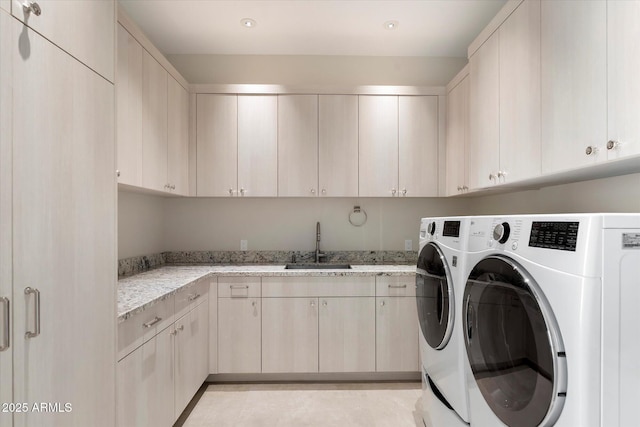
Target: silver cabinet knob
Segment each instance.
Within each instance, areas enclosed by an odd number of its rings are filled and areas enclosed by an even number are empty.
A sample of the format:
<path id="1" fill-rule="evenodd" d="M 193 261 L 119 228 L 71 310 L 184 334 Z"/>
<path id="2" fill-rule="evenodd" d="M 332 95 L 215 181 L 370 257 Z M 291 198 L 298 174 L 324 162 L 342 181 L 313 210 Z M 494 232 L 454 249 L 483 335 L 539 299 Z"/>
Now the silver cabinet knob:
<path id="1" fill-rule="evenodd" d="M 321 191 L 321 192 L 323 195 L 326 194 L 326 189 L 323 188 Z"/>
<path id="2" fill-rule="evenodd" d="M 240 190 L 241 195 L 244 196 L 245 192 L 245 190 L 246 189 L 242 188 Z"/>
<path id="3" fill-rule="evenodd" d="M 119 177 L 121 176 L 121 174 L 120 170 L 116 170 L 116 176 Z"/>
<path id="4" fill-rule="evenodd" d="M 596 146 L 587 146 L 585 150 L 585 154 L 589 156 L 591 155 L 595 155 L 597 153 L 598 149 Z"/>
<path id="5" fill-rule="evenodd" d="M 327 306 L 327 302 L 325 299 L 322 303 L 322 305 L 326 307 Z"/>
<path id="6" fill-rule="evenodd" d="M 492 181 L 496 180 L 496 175 L 492 173 L 490 173 L 489 176 L 489 180 Z"/>
<path id="7" fill-rule="evenodd" d="M 317 191 L 313 188 L 309 191 L 313 194 L 317 193 L 315 192 Z"/>
<path id="8" fill-rule="evenodd" d="M 311 308 L 312 307 L 315 307 L 315 302 L 313 299 L 310 303 Z"/>
<path id="9" fill-rule="evenodd" d="M 230 196 L 234 195 L 233 194 L 233 190 L 234 189 L 230 188 L 228 190 Z"/>
<path id="10" fill-rule="evenodd" d="M 620 146 L 620 143 L 617 141 L 609 140 L 607 143 L 607 150 L 611 150 L 616 149 Z"/>
<path id="11" fill-rule="evenodd" d="M 394 189 L 393 187 L 391 191 L 392 195 L 396 195 L 397 191 L 395 188 Z"/>
<path id="12" fill-rule="evenodd" d="M 457 191 L 462 191 L 463 189 L 463 187 L 459 186 L 457 186 Z"/>
<path id="13" fill-rule="evenodd" d="M 402 190 L 402 195 L 405 196 L 406 196 L 407 192 L 406 188 Z"/>
<path id="14" fill-rule="evenodd" d="M 466 185 L 462 187 L 463 192 L 464 191 L 467 191 L 469 189 L 468 186 L 467 187 Z"/>
<path id="15" fill-rule="evenodd" d="M 506 178 L 507 174 L 507 172 L 505 171 L 498 171 L 497 177 L 500 178 Z"/>
<path id="16" fill-rule="evenodd" d="M 32 13 L 36 16 L 40 16 L 42 11 L 41 12 L 41 8 L 38 3 L 34 2 L 26 1 L 28 2 L 23 3 L 23 9 L 26 14 L 28 14 Z"/>
<path id="17" fill-rule="evenodd" d="M 169 333 L 171 334 L 169 335 L 173 336 L 177 335 L 177 332 L 179 332 L 175 329 Z"/>
<path id="18" fill-rule="evenodd" d="M 175 190 L 176 187 L 173 183 L 170 188 L 173 190 Z"/>
<path id="19" fill-rule="evenodd" d="M 384 307 L 386 303 L 385 302 L 383 299 L 380 303 L 380 306 L 383 307 Z"/>
<path id="20" fill-rule="evenodd" d="M 182 331 L 184 330 L 184 325 L 180 325 L 177 329 L 177 330 Z"/>
<path id="21" fill-rule="evenodd" d="M 252 306 L 255 307 L 257 303 L 255 302 L 257 301 L 252 301 Z"/>

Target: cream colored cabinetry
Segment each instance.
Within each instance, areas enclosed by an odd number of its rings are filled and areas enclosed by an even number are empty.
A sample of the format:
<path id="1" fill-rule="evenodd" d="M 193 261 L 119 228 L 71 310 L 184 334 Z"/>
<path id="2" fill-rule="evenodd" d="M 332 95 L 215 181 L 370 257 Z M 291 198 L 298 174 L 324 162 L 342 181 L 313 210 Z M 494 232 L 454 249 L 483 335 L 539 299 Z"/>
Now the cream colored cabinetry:
<path id="1" fill-rule="evenodd" d="M 115 9 L 115 2 L 111 0 L 76 1 L 70 0 L 42 0 L 25 2 L 21 0 L 12 0 L 12 6 L 11 10 L 14 16 L 72 56 L 110 81 L 114 83 L 114 67 L 115 39 L 114 35 Z M 24 8 L 24 3 L 33 5 L 32 9 Z M 2 2 L 5 8 L 7 3 Z"/>
<path id="2" fill-rule="evenodd" d="M 398 101 L 398 153 L 399 159 L 398 174 L 398 191 L 400 196 L 412 197 L 429 197 L 438 196 L 438 96 L 399 96 Z"/>
<path id="3" fill-rule="evenodd" d="M 142 130 L 143 162 L 143 187 L 158 191 L 170 191 L 170 185 L 167 181 L 168 149 L 167 121 L 168 115 L 168 72 L 147 52 L 143 50 L 143 94 L 142 103 L 143 111 Z"/>
<path id="4" fill-rule="evenodd" d="M 210 279 L 209 302 L 209 347 L 208 351 L 209 359 L 209 368 L 208 373 L 213 374 L 218 374 L 218 308 L 217 285 L 217 278 Z"/>
<path id="5" fill-rule="evenodd" d="M 197 196 L 230 196 L 239 195 L 238 180 L 238 97 L 234 95 L 197 94 L 197 129 L 196 133 L 197 155 Z"/>
<path id="6" fill-rule="evenodd" d="M 278 172 L 277 165 L 277 96 L 267 95 L 244 95 L 238 97 L 238 184 L 240 196 L 261 197 L 277 197 Z"/>
<path id="7" fill-rule="evenodd" d="M 376 371 L 385 372 L 420 371 L 418 340 L 419 336 L 417 308 L 415 296 L 415 276 L 386 277 L 378 276 L 376 280 Z"/>
<path id="8" fill-rule="evenodd" d="M 12 38 L 11 23 L 12 19 L 8 13 L 0 9 L 0 377 L 4 380 L 0 381 L 0 402 L 13 402 L 12 380 L 5 380 L 13 377 L 12 363 L 12 352 L 13 339 L 11 328 L 12 292 L 12 126 Z M 0 411 L 0 425 L 12 426 L 12 413 Z M 10 7 L 9 1 L 1 1 L 0 7 Z"/>
<path id="9" fill-rule="evenodd" d="M 218 373 L 261 373 L 261 320 L 262 316 L 260 278 L 224 277 L 218 277 Z"/>
<path id="10" fill-rule="evenodd" d="M 142 186 L 142 167 L 143 158 L 142 135 L 142 128 L 143 60 L 143 48 L 123 26 L 117 25 L 117 69 L 116 102 L 117 154 L 118 182 L 138 187 Z"/>
<path id="11" fill-rule="evenodd" d="M 359 96 L 359 195 L 365 197 L 414 196 L 419 197 L 436 196 L 438 187 L 438 102 L 436 96 Z"/>
<path id="12" fill-rule="evenodd" d="M 262 373 L 297 372 L 318 372 L 318 298 L 309 297 L 307 298 L 262 298 Z"/>
<path id="13" fill-rule="evenodd" d="M 319 195 L 333 197 L 358 197 L 358 95 L 319 95 L 318 161 L 319 165 L 318 178 Z"/>
<path id="14" fill-rule="evenodd" d="M 278 196 L 318 196 L 318 95 L 278 95 L 278 137 L 277 142 L 278 164 Z"/>
<path id="15" fill-rule="evenodd" d="M 469 187 L 473 189 L 486 187 L 497 183 L 497 172 L 499 168 L 499 40 L 499 32 L 495 32 L 469 59 L 470 74 L 469 79 L 469 129 L 470 133 L 469 144 Z"/>
<path id="16" fill-rule="evenodd" d="M 608 125 L 608 140 L 606 144 L 600 142 L 599 147 L 607 152 L 607 160 L 617 159 L 640 154 L 640 43 L 640 1 L 610 0 L 607 3 L 607 31 Z"/>
<path id="17" fill-rule="evenodd" d="M 115 342 L 116 214 L 114 85 L 18 21 L 8 22 L 3 16 L 1 24 L 3 50 L 7 34 L 11 34 L 12 94 L 12 174 L 13 178 L 12 255 L 13 274 L 12 279 L 13 377 L 2 377 L 2 388 L 13 378 L 13 402 L 59 402 L 72 404 L 72 412 L 34 412 L 14 414 L 14 426 L 75 425 L 113 426 L 115 422 Z M 101 12 L 94 11 L 82 16 L 82 21 L 91 24 L 83 33 L 82 41 L 89 44 L 92 39 L 112 39 L 90 46 L 96 52 L 114 40 L 113 2 L 104 2 L 104 13 L 112 19 L 107 29 L 100 31 Z M 84 26 L 63 19 L 58 25 L 76 31 Z M 111 62 L 104 68 L 114 68 L 111 48 Z M 43 3 L 43 8 L 58 2 L 52 1 Z M 3 52 L 2 69 L 6 58 Z M 37 255 L 37 269 L 33 264 Z"/>
<path id="18" fill-rule="evenodd" d="M 181 290 L 175 299 L 172 297 L 129 319 L 119 325 L 118 343 L 120 360 L 117 365 L 117 426 L 127 427 L 137 425 L 172 426 L 208 375 L 209 304 L 208 299 L 209 281 L 202 279 L 187 290 Z"/>
<path id="19" fill-rule="evenodd" d="M 8 13 L 11 13 L 11 0 L 0 0 L 0 9 Z"/>
<path id="20" fill-rule="evenodd" d="M 606 158 L 607 125 L 607 6 L 604 0 L 577 2 L 568 0 L 542 1 L 541 12 L 541 68 L 542 172 L 546 174 L 591 165 Z M 616 76 L 615 64 L 611 70 Z M 617 29 L 621 31 L 632 31 L 629 29 Z"/>
<path id="21" fill-rule="evenodd" d="M 168 75 L 168 118 L 167 122 L 168 144 L 167 159 L 168 163 L 167 170 L 167 182 L 170 187 L 171 192 L 180 195 L 189 195 L 188 183 L 189 149 L 189 93 L 172 77 Z"/>
<path id="22" fill-rule="evenodd" d="M 398 195 L 398 96 L 359 96 L 359 197 L 386 197 Z"/>
<path id="23" fill-rule="evenodd" d="M 468 189 L 468 164 L 469 160 L 467 155 L 468 149 L 469 127 L 468 123 L 469 115 L 469 85 L 468 68 L 465 67 L 466 72 L 464 77 L 448 91 L 447 98 L 446 139 L 446 182 L 445 191 L 447 196 L 450 196 L 466 192 Z"/>
<path id="24" fill-rule="evenodd" d="M 375 322 L 371 322 L 375 317 L 375 297 L 325 297 L 320 299 L 319 320 L 319 372 L 375 372 Z"/>
<path id="25" fill-rule="evenodd" d="M 540 175 L 540 2 L 536 0 L 525 0 L 516 9 L 470 58 L 470 93 L 469 97 L 470 133 L 469 158 L 469 186 L 473 189 L 483 188 L 498 184 L 517 182 Z"/>

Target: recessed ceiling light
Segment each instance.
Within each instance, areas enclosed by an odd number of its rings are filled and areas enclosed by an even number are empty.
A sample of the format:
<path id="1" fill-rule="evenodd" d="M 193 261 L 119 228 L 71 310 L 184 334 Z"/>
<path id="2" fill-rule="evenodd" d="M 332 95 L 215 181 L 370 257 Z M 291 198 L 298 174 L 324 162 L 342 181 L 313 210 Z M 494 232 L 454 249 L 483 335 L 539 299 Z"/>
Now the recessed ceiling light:
<path id="1" fill-rule="evenodd" d="M 395 30 L 399 26 L 399 22 L 397 21 L 391 20 L 393 21 L 386 21 L 384 24 L 384 28 L 388 30 Z"/>
<path id="2" fill-rule="evenodd" d="M 257 25 L 256 21 L 250 18 L 243 18 L 241 21 L 241 25 L 246 28 L 252 28 L 256 26 Z"/>

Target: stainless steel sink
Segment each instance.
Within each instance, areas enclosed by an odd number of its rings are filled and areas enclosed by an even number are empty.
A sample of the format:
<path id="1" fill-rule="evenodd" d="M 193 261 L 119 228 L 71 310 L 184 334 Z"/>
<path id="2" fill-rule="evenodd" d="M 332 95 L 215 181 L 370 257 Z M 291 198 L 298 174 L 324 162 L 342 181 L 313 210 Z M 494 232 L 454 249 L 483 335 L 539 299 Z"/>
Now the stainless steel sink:
<path id="1" fill-rule="evenodd" d="M 339 264 L 317 263 L 296 263 L 292 264 L 287 264 L 284 269 L 351 269 L 351 265 L 347 264 Z"/>

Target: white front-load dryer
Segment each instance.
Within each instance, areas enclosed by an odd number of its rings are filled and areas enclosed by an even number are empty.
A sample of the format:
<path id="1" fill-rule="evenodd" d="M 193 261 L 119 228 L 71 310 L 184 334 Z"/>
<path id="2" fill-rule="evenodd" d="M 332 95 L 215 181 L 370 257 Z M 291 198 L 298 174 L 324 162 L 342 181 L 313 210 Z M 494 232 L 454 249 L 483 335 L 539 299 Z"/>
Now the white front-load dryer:
<path id="1" fill-rule="evenodd" d="M 457 419 L 462 426 L 468 422 L 469 416 L 464 364 L 466 360 L 460 318 L 461 297 L 465 286 L 462 276 L 464 268 L 464 252 L 466 243 L 467 219 L 463 217 L 449 217 L 445 218 L 425 218 L 421 220 L 420 235 L 420 244 L 416 276 L 416 297 L 420 327 L 420 352 L 423 369 L 424 397 L 427 402 L 435 402 L 425 411 L 434 411 L 436 407 L 446 411 L 453 411 L 453 419 Z M 425 415 L 425 424 L 439 426 L 428 422 L 440 418 L 431 413 L 431 417 Z"/>
<path id="2" fill-rule="evenodd" d="M 471 426 L 486 427 L 518 426 L 600 427 L 637 425 L 636 405 L 632 403 L 640 376 L 640 345 L 636 330 L 640 317 L 636 306 L 640 296 L 637 278 L 640 273 L 640 215 L 571 214 L 567 215 L 477 217 L 470 219 L 465 284 L 462 313 L 465 349 L 469 360 L 467 368 Z"/>

